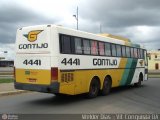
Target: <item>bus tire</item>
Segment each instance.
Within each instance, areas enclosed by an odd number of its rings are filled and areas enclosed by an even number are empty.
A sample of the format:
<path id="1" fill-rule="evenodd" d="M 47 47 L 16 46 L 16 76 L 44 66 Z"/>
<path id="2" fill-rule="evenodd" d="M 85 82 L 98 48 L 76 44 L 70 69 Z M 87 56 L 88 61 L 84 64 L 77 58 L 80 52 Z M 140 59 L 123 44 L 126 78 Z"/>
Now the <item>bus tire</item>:
<path id="1" fill-rule="evenodd" d="M 112 81 L 110 77 L 106 77 L 103 83 L 103 87 L 101 91 L 101 95 L 103 95 L 104 96 L 109 94 L 112 86 Z"/>
<path id="2" fill-rule="evenodd" d="M 54 93 L 55 96 L 59 97 L 63 97 L 64 95 L 65 94 L 58 93 Z"/>
<path id="3" fill-rule="evenodd" d="M 91 81 L 89 89 L 89 92 L 87 94 L 87 98 L 93 98 L 97 97 L 100 87 L 100 83 L 98 79 L 97 78 L 93 78 Z"/>
<path id="4" fill-rule="evenodd" d="M 139 79 L 137 83 L 134 83 L 135 88 L 136 87 L 138 87 L 142 86 L 143 76 L 143 74 L 140 74 L 139 77 Z"/>

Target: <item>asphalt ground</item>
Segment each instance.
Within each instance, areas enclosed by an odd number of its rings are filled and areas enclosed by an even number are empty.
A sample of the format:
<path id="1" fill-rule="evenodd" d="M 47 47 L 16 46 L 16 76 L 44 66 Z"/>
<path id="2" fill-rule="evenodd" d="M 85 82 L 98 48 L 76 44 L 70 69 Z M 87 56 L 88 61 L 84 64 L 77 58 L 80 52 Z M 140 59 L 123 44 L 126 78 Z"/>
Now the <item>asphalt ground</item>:
<path id="1" fill-rule="evenodd" d="M 110 95 L 106 96 L 98 96 L 97 98 L 91 99 L 87 99 L 82 95 L 72 96 L 58 97 L 53 94 L 41 93 L 34 92 L 18 94 L 14 95 L 2 96 L 0 98 L 0 113 L 4 113 L 31 114 L 72 114 L 79 113 L 77 114 L 86 113 L 139 113 L 160 113 L 160 79 L 158 78 L 150 78 L 149 80 L 144 82 L 142 87 L 137 88 L 133 86 L 129 86 L 123 87 L 113 88 Z"/>

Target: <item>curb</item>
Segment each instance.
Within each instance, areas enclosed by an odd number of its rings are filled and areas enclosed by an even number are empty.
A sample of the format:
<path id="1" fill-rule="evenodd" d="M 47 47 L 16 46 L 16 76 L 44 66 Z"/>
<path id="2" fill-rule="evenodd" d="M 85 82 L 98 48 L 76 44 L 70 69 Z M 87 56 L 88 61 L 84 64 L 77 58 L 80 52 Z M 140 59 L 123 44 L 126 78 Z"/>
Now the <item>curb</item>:
<path id="1" fill-rule="evenodd" d="M 0 92 L 0 97 L 3 96 L 14 95 L 18 94 L 31 92 L 32 91 L 19 90 L 15 91 L 12 91 Z"/>

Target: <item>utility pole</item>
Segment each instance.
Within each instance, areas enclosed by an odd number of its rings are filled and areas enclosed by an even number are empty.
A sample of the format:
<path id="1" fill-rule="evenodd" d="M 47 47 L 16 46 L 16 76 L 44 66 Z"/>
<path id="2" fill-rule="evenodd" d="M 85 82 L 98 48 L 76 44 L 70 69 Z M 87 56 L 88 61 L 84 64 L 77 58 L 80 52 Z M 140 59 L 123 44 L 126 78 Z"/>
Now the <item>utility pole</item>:
<path id="1" fill-rule="evenodd" d="M 77 31 L 78 29 L 78 5 L 77 8 L 76 15 L 73 15 L 73 18 L 74 16 L 77 22 Z"/>

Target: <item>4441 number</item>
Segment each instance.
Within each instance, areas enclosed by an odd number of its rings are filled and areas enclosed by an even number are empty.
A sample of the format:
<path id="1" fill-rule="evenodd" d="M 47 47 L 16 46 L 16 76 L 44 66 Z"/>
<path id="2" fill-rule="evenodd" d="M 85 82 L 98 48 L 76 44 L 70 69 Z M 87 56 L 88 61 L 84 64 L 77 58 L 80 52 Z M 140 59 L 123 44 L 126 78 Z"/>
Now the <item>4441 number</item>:
<path id="1" fill-rule="evenodd" d="M 76 58 L 76 59 L 69 58 L 71 59 L 64 58 L 61 62 L 62 64 L 67 65 L 67 64 L 72 65 L 80 65 L 80 59 Z"/>
<path id="2" fill-rule="evenodd" d="M 27 59 L 23 61 L 23 64 L 28 65 L 34 65 L 41 66 L 41 60 L 31 60 L 33 59 L 29 60 L 27 60 Z"/>

